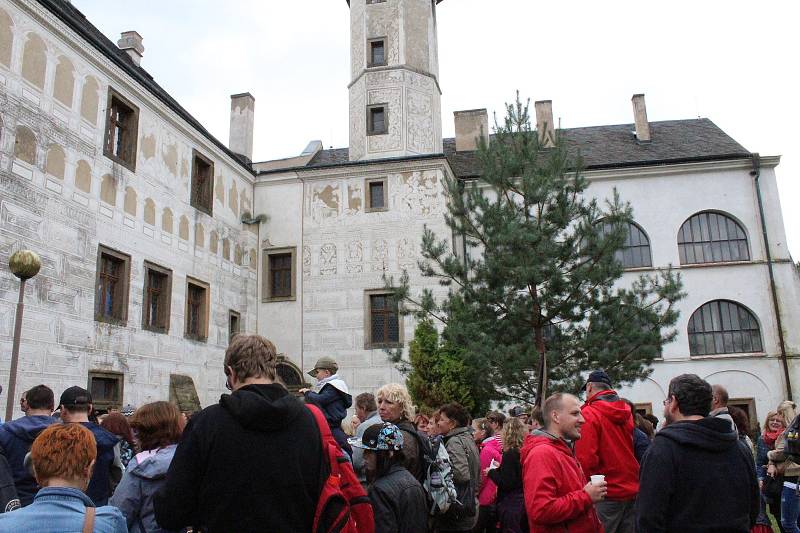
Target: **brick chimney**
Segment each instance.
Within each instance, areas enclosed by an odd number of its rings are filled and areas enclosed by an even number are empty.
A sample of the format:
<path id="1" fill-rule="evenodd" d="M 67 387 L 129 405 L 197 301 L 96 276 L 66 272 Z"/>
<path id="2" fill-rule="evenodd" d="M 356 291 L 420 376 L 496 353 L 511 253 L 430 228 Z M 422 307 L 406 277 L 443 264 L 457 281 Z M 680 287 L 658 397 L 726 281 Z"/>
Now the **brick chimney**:
<path id="1" fill-rule="evenodd" d="M 478 139 L 481 138 L 488 142 L 488 114 L 486 109 L 474 109 L 476 110 L 454 111 L 456 151 L 472 151 L 478 149 Z"/>
<path id="2" fill-rule="evenodd" d="M 555 135 L 553 121 L 552 100 L 535 101 L 536 128 L 541 147 L 550 148 L 555 146 Z"/>
<path id="3" fill-rule="evenodd" d="M 635 127 L 635 134 L 638 141 L 643 142 L 651 142 L 651 136 L 647 114 L 644 94 L 635 94 L 632 98 L 632 104 L 634 113 Z"/>
<path id="4" fill-rule="evenodd" d="M 244 93 L 231 95 L 230 125 L 229 138 L 229 149 L 235 153 L 239 154 L 245 157 L 248 161 L 252 161 L 253 151 L 254 112 L 255 98 L 248 92 Z"/>
<path id="5" fill-rule="evenodd" d="M 128 54 L 136 65 L 141 65 L 141 61 L 144 53 L 143 40 L 142 36 L 137 31 L 125 31 L 127 32 L 122 32 L 121 37 L 118 42 L 118 47 Z"/>

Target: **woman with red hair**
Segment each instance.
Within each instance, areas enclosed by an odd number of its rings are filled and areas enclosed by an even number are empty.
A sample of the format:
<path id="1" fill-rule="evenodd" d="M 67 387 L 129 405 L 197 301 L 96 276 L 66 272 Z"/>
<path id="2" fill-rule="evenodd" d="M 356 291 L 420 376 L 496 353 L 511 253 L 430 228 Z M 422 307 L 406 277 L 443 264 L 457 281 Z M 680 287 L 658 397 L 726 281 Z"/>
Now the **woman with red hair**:
<path id="1" fill-rule="evenodd" d="M 172 460 L 183 429 L 183 419 L 177 407 L 169 402 L 160 401 L 144 405 L 138 409 L 131 419 L 131 427 L 136 431 L 141 450 L 131 461 L 110 502 L 121 510 L 125 516 L 130 533 L 158 533 L 165 531 L 156 523 L 153 502 L 154 494 L 166 483 L 166 475 Z"/>
<path id="2" fill-rule="evenodd" d="M 59 533 L 67 531 L 92 531 L 96 533 L 128 533 L 124 518 L 118 509 L 110 506 L 95 507 L 94 503 L 84 492 L 88 486 L 96 460 L 97 450 L 93 433 L 81 425 L 72 423 L 51 425 L 40 433 L 33 443 L 31 449 L 31 458 L 37 483 L 41 486 L 31 505 L 8 513 L 0 514 L 0 531 L 16 532 Z"/>

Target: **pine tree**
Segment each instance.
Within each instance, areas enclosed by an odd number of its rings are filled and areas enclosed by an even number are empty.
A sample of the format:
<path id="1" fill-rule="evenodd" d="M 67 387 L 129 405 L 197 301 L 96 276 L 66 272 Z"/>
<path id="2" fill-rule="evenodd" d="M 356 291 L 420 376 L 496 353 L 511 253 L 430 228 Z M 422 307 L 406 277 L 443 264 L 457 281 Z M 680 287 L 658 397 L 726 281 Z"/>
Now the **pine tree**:
<path id="1" fill-rule="evenodd" d="M 681 278 L 668 269 L 652 275 L 642 275 L 626 287 L 620 281 L 624 271 L 619 257 L 633 218 L 632 208 L 616 194 L 601 202 L 590 197 L 580 155 L 569 149 L 559 131 L 555 135 L 554 146 L 547 147 L 531 127 L 527 106 L 517 96 L 516 103 L 507 105 L 507 116 L 489 143 L 482 139 L 477 153 L 483 170 L 479 181 L 447 180 L 449 203 L 446 221 L 453 234 L 463 236 L 465 253 L 426 227 L 422 237 L 420 269 L 424 276 L 435 278 L 449 290 L 446 299 L 436 301 L 431 290 L 416 291 L 405 272 L 395 294 L 410 312 L 444 321 L 443 339 L 475 376 L 482 376 L 476 396 L 527 401 L 545 396 L 549 389 L 578 390 L 587 370 L 603 367 L 616 382 L 631 382 L 649 376 L 652 360 L 660 354 L 663 345 L 675 338 L 676 304 L 683 296 Z"/>

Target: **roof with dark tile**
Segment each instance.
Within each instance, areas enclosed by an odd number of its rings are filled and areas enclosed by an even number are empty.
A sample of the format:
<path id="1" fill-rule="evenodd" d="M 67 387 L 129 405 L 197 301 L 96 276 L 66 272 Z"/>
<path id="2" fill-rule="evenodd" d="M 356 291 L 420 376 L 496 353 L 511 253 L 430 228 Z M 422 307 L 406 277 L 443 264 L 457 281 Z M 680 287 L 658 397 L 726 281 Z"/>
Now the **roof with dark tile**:
<path id="1" fill-rule="evenodd" d="M 62 0 L 38 0 L 41 5 L 61 20 L 74 31 L 125 72 L 184 120 L 199 133 L 236 161 L 241 167 L 251 173 L 253 172 L 251 166 L 210 133 L 205 127 L 162 88 L 144 68 L 135 64 L 128 54 L 120 49 L 86 18 L 84 14 L 68 1 Z"/>
<path id="2" fill-rule="evenodd" d="M 566 144 L 573 154 L 581 153 L 586 170 L 643 166 L 654 166 L 699 161 L 737 159 L 749 157 L 750 152 L 729 136 L 710 120 L 704 118 L 697 119 L 650 122 L 652 142 L 639 142 L 633 133 L 635 126 L 631 124 L 574 128 L 561 130 Z M 478 177 L 480 173 L 480 163 L 475 151 L 456 152 L 454 138 L 443 139 L 444 153 L 455 175 L 463 178 Z M 348 160 L 349 152 L 347 148 L 320 150 L 305 168 L 354 164 Z"/>

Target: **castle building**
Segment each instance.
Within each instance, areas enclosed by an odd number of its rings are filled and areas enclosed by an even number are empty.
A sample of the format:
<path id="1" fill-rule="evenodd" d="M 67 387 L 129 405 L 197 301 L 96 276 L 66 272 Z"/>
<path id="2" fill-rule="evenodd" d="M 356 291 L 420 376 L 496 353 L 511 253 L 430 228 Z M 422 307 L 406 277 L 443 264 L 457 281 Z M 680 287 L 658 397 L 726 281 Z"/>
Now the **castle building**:
<path id="1" fill-rule="evenodd" d="M 455 138 L 442 138 L 436 14 L 441 0 L 350 0 L 351 61 L 349 147 L 328 150 L 314 140 L 297 157 L 253 163 L 254 98 L 248 93 L 231 96 L 231 131 L 227 147 L 213 137 L 142 69 L 142 38 L 128 31 L 115 46 L 64 0 L 0 0 L 0 263 L 20 248 L 31 248 L 43 256 L 43 271 L 31 281 L 26 301 L 19 381 L 22 389 L 44 381 L 56 390 L 85 382 L 105 406 L 170 398 L 209 404 L 225 391 L 221 360 L 230 336 L 238 331 L 257 332 L 271 339 L 283 355 L 280 376 L 295 387 L 320 355 L 333 355 L 355 394 L 403 378 L 389 360 L 384 349 L 405 346 L 413 335 L 414 320 L 400 315 L 387 296 L 385 279 L 407 270 L 414 292 L 426 288 L 443 295 L 436 281 L 421 276 L 416 266 L 423 226 L 447 237 L 445 179 L 480 180 L 475 141 L 489 131 L 486 109 L 455 112 Z M 687 371 L 728 387 L 735 404 L 745 407 L 755 422 L 800 384 L 797 364 L 800 279 L 788 253 L 775 176 L 780 157 L 756 157 L 707 119 L 648 122 L 643 94 L 633 96 L 633 123 L 562 130 L 565 140 L 584 154 L 590 195 L 607 199 L 615 188 L 633 206 L 636 220 L 620 258 L 626 268 L 622 283 L 671 265 L 681 274 L 688 297 L 681 301 L 677 338 L 665 347 L 651 377 L 622 391 L 644 410 L 659 411 L 670 377 Z M 4 269 L 0 273 L 0 351 L 10 353 L 17 284 Z M 551 101 L 536 102 L 537 129 L 544 134 L 553 126 Z"/>

